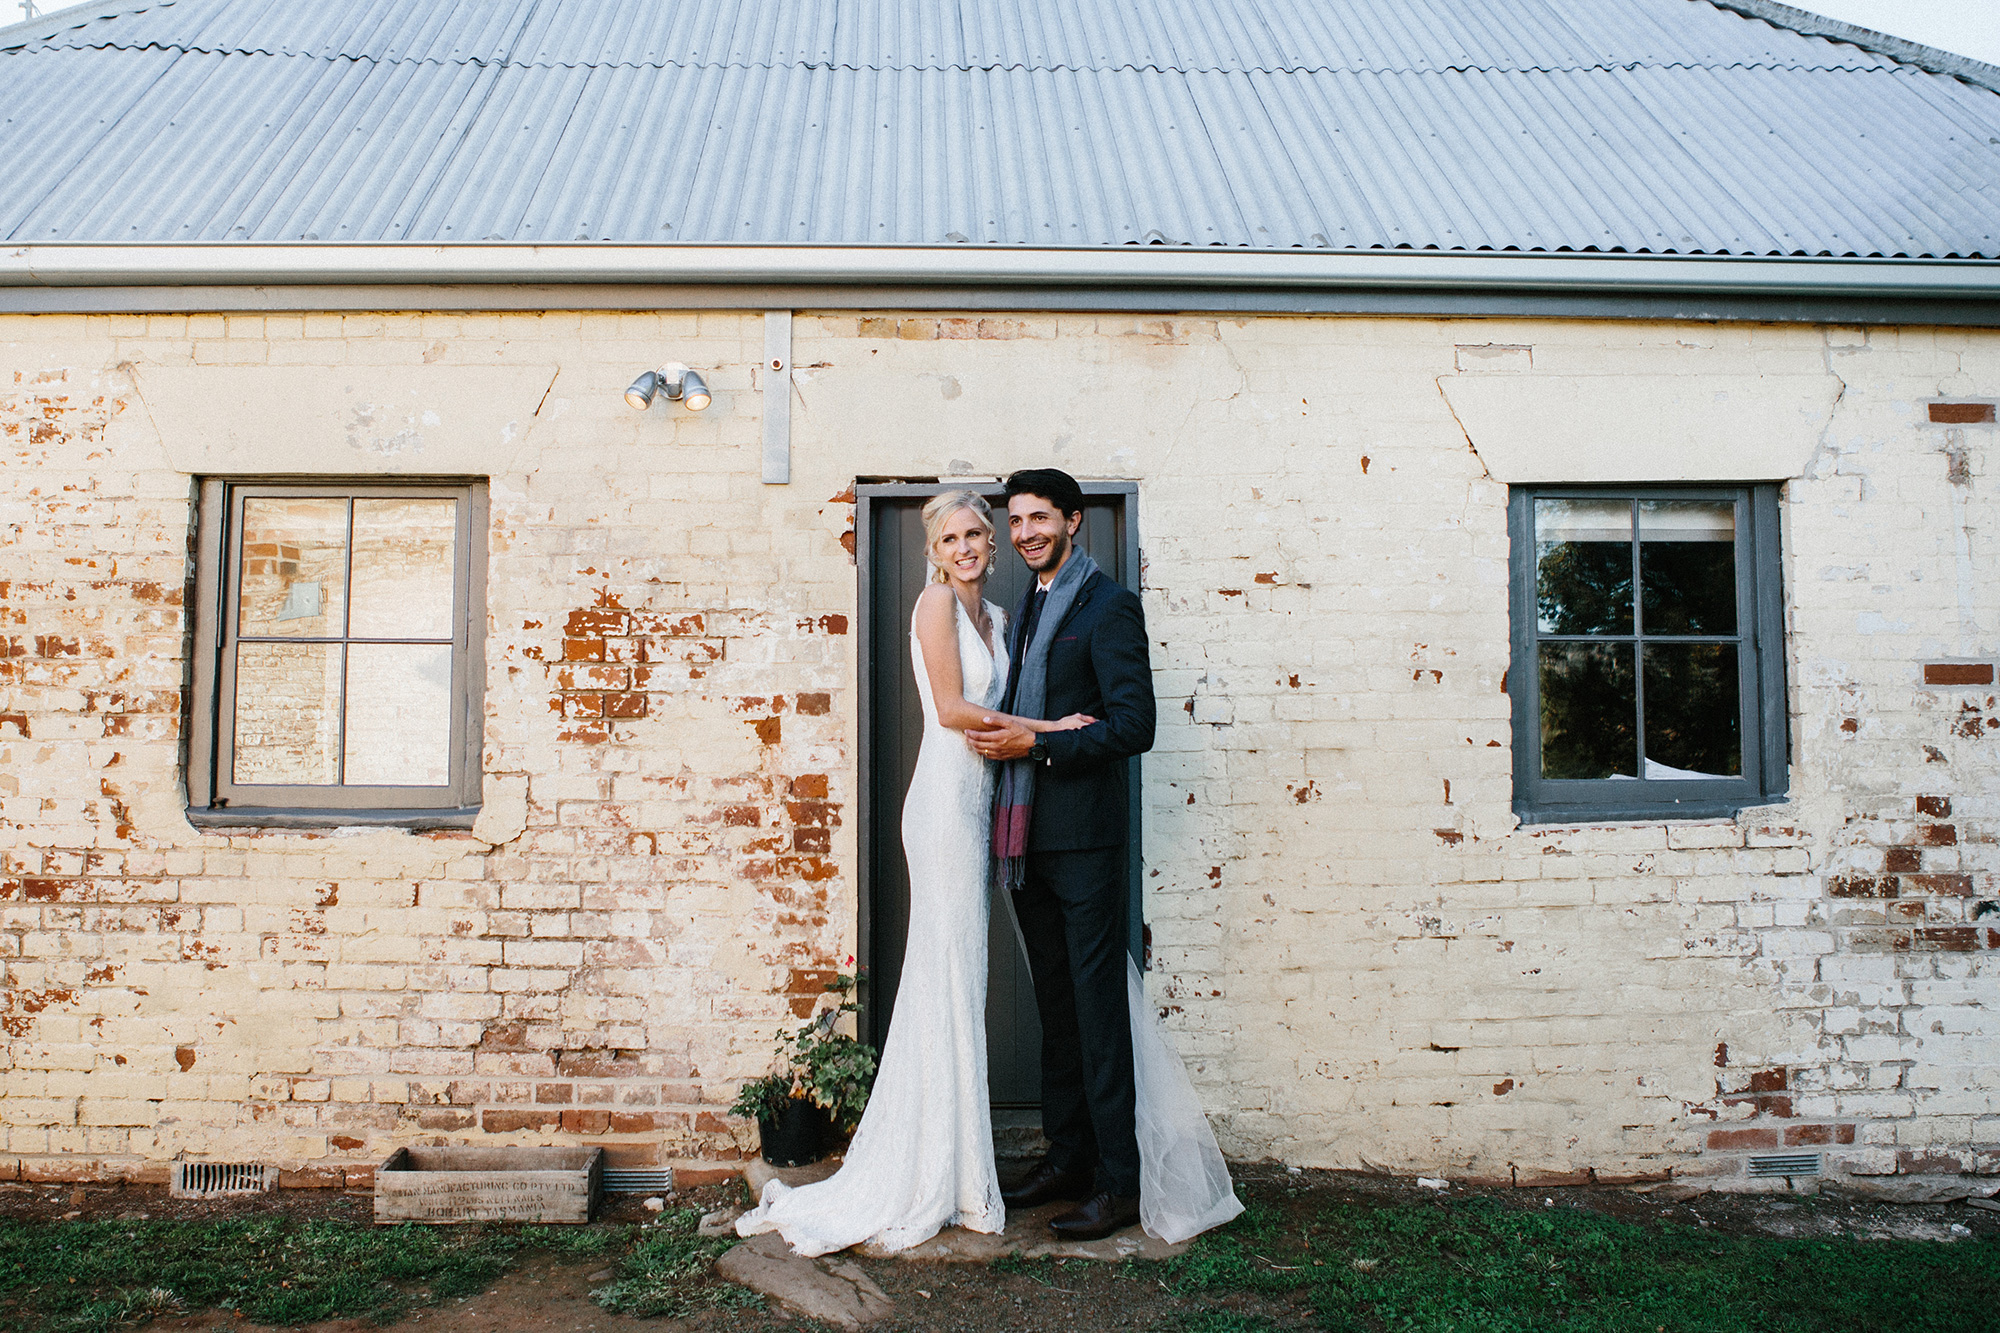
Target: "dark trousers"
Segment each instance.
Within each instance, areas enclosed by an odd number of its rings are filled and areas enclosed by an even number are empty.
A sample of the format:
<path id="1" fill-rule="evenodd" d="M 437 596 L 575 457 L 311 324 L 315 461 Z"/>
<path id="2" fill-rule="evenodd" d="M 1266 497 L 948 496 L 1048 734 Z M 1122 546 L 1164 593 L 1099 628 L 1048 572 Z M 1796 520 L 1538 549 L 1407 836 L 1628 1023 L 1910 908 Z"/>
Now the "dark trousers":
<path id="1" fill-rule="evenodd" d="M 1013 903 L 1026 948 L 1042 1027 L 1042 1119 L 1051 1162 L 1064 1170 L 1093 1169 L 1098 1190 L 1128 1197 L 1139 1192 L 1140 1163 L 1134 1128 L 1134 1073 L 1127 985 L 1128 892 L 1124 846 L 1076 851 L 1030 853 L 1026 859 L 1024 882 Z"/>

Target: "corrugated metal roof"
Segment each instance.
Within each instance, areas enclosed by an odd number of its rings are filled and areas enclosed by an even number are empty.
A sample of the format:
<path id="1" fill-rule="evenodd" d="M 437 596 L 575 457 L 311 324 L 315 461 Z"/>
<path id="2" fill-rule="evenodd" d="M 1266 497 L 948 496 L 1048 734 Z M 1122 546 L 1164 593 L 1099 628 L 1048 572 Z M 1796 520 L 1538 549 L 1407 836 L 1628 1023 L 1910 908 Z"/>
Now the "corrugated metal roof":
<path id="1" fill-rule="evenodd" d="M 2000 257 L 2000 94 L 1853 45 L 1790 31 L 1696 0 L 1319 0 L 434 0 L 155 0 L 79 8 L 0 32 L 0 154 L 11 166 L 0 200 L 0 236 L 13 241 L 344 241 L 1116 244 Z"/>

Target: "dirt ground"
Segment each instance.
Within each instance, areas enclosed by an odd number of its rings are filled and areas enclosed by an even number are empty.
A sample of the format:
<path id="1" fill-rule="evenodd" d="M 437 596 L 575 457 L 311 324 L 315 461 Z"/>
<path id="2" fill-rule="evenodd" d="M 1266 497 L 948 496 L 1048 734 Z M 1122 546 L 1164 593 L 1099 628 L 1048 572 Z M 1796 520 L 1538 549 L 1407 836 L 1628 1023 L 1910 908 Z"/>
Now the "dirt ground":
<path id="1" fill-rule="evenodd" d="M 856 1262 L 896 1301 L 896 1314 L 876 1327 L 883 1333 L 1035 1333 L 1090 1329 L 1174 1330 L 1198 1309 L 1215 1309 L 1213 1296 L 1197 1304 L 1170 1294 L 1146 1264 L 1074 1261 L 1020 1265 L 1013 1272 L 974 1264 L 856 1258 Z M 1815 1196 L 1698 1194 L 1671 1186 L 1635 1189 L 1458 1190 L 1457 1195 L 1485 1194 L 1510 1207 L 1583 1208 L 1635 1222 L 1668 1222 L 1713 1228 L 1719 1233 L 1951 1242 L 2000 1239 L 2000 1214 L 1954 1204 L 1898 1205 L 1821 1193 Z M 798 1333 L 805 1325 L 774 1311 L 716 1311 L 686 1320 L 641 1320 L 610 1313 L 590 1302 L 589 1292 L 614 1276 L 615 1260 L 575 1263 L 536 1251 L 480 1295 L 411 1312 L 401 1323 L 413 1333 L 540 1333 L 547 1330 L 592 1331 L 642 1327 L 657 1333 L 687 1329 Z M 170 1199 L 160 1186 L 33 1186 L 0 1184 L 0 1216 L 29 1220 L 239 1217 L 273 1212 L 366 1223 L 373 1212 L 367 1191 L 291 1191 L 209 1203 Z M 1392 1204 L 1435 1196 L 1412 1181 L 1250 1166 L 1237 1171 L 1253 1192 L 1303 1219 L 1337 1202 Z M 1304 1311 L 1283 1301 L 1238 1295 L 1223 1306 L 1287 1327 L 1300 1321 Z M 155 1321 L 150 1328 L 190 1333 L 251 1326 L 224 1312 L 208 1311 Z M 743 1189 L 734 1184 L 683 1191 L 671 1199 L 673 1206 L 712 1209 L 743 1202 Z M 651 1216 L 637 1196 L 613 1196 L 599 1221 L 637 1223 Z M 338 1320 L 305 1326 L 313 1333 L 366 1333 L 378 1326 L 365 1321 Z"/>

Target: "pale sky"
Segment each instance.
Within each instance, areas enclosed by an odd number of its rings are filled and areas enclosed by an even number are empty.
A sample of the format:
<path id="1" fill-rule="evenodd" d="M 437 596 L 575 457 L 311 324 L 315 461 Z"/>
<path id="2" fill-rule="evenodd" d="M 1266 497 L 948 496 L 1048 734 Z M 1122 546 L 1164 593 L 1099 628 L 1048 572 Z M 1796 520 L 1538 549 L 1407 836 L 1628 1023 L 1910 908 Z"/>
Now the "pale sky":
<path id="1" fill-rule="evenodd" d="M 1788 0 L 1794 7 L 2000 65 L 2000 0 Z"/>

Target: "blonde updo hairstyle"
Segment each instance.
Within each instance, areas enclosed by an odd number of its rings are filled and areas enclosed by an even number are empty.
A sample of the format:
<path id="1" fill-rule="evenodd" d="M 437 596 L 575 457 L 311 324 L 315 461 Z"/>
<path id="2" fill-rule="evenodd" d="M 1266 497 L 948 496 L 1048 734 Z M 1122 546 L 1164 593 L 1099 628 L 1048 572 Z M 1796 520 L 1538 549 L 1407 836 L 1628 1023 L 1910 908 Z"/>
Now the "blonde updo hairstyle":
<path id="1" fill-rule="evenodd" d="M 996 535 L 989 502 L 976 491 L 962 489 L 942 493 L 931 498 L 920 510 L 925 532 L 925 556 L 931 568 L 931 581 L 942 584 L 949 583 L 949 575 L 935 560 L 932 554 L 948 520 L 960 510 L 970 510 L 990 537 Z"/>

